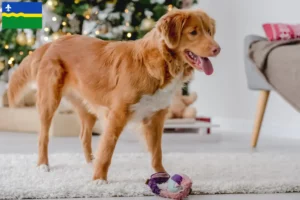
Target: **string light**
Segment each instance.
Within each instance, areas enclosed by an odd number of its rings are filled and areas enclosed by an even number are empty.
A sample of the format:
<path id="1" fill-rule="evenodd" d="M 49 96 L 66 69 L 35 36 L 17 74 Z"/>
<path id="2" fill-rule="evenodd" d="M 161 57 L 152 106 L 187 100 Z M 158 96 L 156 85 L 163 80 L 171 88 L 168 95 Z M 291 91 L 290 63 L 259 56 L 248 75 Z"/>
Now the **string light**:
<path id="1" fill-rule="evenodd" d="M 125 13 L 128 13 L 130 11 L 127 9 L 125 9 Z"/>
<path id="2" fill-rule="evenodd" d="M 53 4 L 53 2 L 51 1 L 47 1 L 47 5 L 51 7 Z"/>
<path id="3" fill-rule="evenodd" d="M 71 15 L 68 13 L 66 16 L 69 18 Z"/>
<path id="4" fill-rule="evenodd" d="M 49 32 L 50 29 L 47 27 L 45 27 L 44 30 L 45 32 Z"/>
<path id="5" fill-rule="evenodd" d="M 90 15 L 86 15 L 85 17 L 86 19 L 90 19 Z"/>
<path id="6" fill-rule="evenodd" d="M 129 32 L 128 34 L 127 32 L 127 37 L 130 38 L 131 38 L 132 34 Z"/>
<path id="7" fill-rule="evenodd" d="M 62 21 L 62 25 L 65 26 L 68 24 L 64 21 L 63 23 Z"/>
<path id="8" fill-rule="evenodd" d="M 89 33 L 87 31 L 83 31 L 83 34 L 86 35 Z"/>
<path id="9" fill-rule="evenodd" d="M 32 51 L 29 51 L 29 55 L 33 54 L 32 53 Z"/>
<path id="10" fill-rule="evenodd" d="M 168 11 L 171 11 L 173 9 L 173 5 L 171 4 L 169 5 L 168 6 Z"/>
<path id="11" fill-rule="evenodd" d="M 9 46 L 7 45 L 4 46 L 5 49 L 9 49 Z"/>
<path id="12" fill-rule="evenodd" d="M 45 36 L 44 39 L 46 41 L 50 40 L 49 39 L 49 37 Z"/>
<path id="13" fill-rule="evenodd" d="M 80 0 L 74 0 L 75 5 L 76 4 L 80 3 Z"/>
<path id="14" fill-rule="evenodd" d="M 96 11 L 95 14 L 98 14 L 100 12 Z"/>
<path id="15" fill-rule="evenodd" d="M 71 36 L 69 35 L 73 35 L 72 34 L 68 32 L 66 35 Z"/>
<path id="16" fill-rule="evenodd" d="M 12 57 L 8 60 L 8 64 L 11 65 L 12 65 L 12 64 L 14 60 L 14 58 Z"/>
<path id="17" fill-rule="evenodd" d="M 56 17 L 52 17 L 52 21 L 57 21 L 57 18 Z"/>
<path id="18" fill-rule="evenodd" d="M 97 35 L 101 34 L 100 33 L 99 30 L 95 31 L 96 36 Z"/>
<path id="19" fill-rule="evenodd" d="M 19 54 L 22 55 L 24 54 L 23 51 L 20 51 Z"/>

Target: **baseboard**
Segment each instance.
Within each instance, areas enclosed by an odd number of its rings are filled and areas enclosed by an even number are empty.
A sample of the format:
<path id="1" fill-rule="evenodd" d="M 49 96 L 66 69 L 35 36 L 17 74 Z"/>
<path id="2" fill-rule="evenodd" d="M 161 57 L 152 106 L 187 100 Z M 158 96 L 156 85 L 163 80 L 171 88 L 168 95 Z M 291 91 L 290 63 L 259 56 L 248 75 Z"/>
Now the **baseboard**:
<path id="1" fill-rule="evenodd" d="M 221 126 L 218 128 L 213 128 L 216 130 L 223 132 L 237 133 L 246 134 L 252 134 L 253 124 L 254 126 L 254 120 L 231 118 L 213 117 L 212 119 L 212 123 L 218 124 Z M 294 124 L 287 124 L 274 122 L 264 121 L 261 130 L 261 135 L 265 135 L 265 136 L 269 135 L 275 137 L 291 138 L 300 139 L 300 125 Z"/>

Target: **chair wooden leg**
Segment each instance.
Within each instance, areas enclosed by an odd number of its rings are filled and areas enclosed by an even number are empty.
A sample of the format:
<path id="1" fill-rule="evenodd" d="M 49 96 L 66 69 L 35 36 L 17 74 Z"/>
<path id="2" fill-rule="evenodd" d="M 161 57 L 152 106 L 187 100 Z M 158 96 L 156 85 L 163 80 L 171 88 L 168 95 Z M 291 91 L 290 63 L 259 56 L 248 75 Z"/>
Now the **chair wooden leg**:
<path id="1" fill-rule="evenodd" d="M 268 100 L 270 91 L 268 91 L 262 90 L 264 91 L 260 91 L 260 94 L 258 103 L 257 108 L 257 112 L 254 127 L 252 137 L 252 146 L 254 149 L 257 145 L 259 135 L 263 119 L 264 115 Z"/>

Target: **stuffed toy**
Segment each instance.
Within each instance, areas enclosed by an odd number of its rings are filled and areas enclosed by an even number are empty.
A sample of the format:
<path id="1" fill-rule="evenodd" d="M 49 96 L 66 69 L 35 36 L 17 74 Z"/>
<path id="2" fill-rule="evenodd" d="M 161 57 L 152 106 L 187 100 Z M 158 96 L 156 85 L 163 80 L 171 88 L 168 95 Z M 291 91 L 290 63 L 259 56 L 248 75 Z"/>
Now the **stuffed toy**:
<path id="1" fill-rule="evenodd" d="M 197 94 L 194 92 L 193 92 L 189 95 L 182 95 L 182 91 L 181 89 L 177 91 L 172 100 L 172 102 L 170 106 L 169 111 L 167 115 L 167 119 L 182 118 L 195 119 L 197 114 L 196 108 L 189 106 L 192 104 L 197 100 Z"/>

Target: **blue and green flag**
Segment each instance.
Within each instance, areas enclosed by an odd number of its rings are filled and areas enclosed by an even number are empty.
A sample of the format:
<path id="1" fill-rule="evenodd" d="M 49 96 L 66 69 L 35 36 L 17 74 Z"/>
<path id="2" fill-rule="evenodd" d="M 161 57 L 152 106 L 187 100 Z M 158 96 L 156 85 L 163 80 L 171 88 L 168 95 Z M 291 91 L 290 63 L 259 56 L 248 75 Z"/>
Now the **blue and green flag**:
<path id="1" fill-rule="evenodd" d="M 41 29 L 42 27 L 42 3 L 40 2 L 3 2 L 2 5 L 2 28 L 5 29 Z"/>

